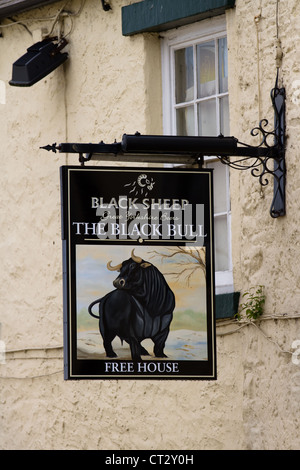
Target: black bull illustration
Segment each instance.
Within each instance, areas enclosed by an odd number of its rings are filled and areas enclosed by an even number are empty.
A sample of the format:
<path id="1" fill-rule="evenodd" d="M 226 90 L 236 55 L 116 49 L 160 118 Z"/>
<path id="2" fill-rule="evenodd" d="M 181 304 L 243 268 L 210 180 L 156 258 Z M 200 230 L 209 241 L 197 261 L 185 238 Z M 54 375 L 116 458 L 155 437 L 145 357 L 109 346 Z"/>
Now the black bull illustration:
<path id="1" fill-rule="evenodd" d="M 119 271 L 119 276 L 112 282 L 116 289 L 91 303 L 88 308 L 90 315 L 99 319 L 99 327 L 107 357 L 117 357 L 112 347 L 112 341 L 117 335 L 123 341 L 127 342 L 130 346 L 132 361 L 141 360 L 141 355 L 149 355 L 141 343 L 144 339 L 149 338 L 154 342 L 154 353 L 156 357 L 166 357 L 164 350 L 166 340 L 169 333 L 169 329 L 173 316 L 173 311 L 175 307 L 175 297 L 164 277 L 155 266 L 134 255 L 134 250 L 132 250 L 131 258 L 112 268 L 110 261 L 107 266 L 110 271 Z M 92 309 L 95 304 L 99 304 L 99 316 L 93 313 Z"/>

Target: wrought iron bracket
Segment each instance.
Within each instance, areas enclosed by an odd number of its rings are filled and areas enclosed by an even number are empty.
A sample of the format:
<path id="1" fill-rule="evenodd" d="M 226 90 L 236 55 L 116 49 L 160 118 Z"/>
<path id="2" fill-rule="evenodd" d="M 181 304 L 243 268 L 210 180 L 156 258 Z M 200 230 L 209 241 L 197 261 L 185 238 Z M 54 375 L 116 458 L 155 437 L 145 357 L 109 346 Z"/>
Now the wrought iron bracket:
<path id="1" fill-rule="evenodd" d="M 251 174 L 258 179 L 262 186 L 266 186 L 269 182 L 269 178 L 273 176 L 273 198 L 270 210 L 271 217 L 277 218 L 286 214 L 285 199 L 285 186 L 286 176 L 285 153 L 285 88 L 277 88 L 277 82 L 271 93 L 271 98 L 274 111 L 274 130 L 267 131 L 268 122 L 265 118 L 251 132 L 251 136 L 261 138 L 259 145 L 253 146 L 240 142 L 234 137 L 225 137 L 221 135 L 217 137 L 195 137 L 173 136 L 143 135 L 137 133 L 133 135 L 124 134 L 121 141 L 106 145 L 103 141 L 97 144 L 87 143 L 65 143 L 49 145 L 40 148 L 55 152 L 66 153 L 79 153 L 79 162 L 83 165 L 92 159 L 102 161 L 110 161 L 184 164 L 202 166 L 204 156 L 213 156 L 217 158 L 223 163 L 234 169 L 243 170 L 251 170 Z"/>
<path id="2" fill-rule="evenodd" d="M 242 170 L 250 169 L 253 176 L 258 178 L 261 185 L 266 186 L 269 182 L 269 176 L 273 177 L 273 198 L 270 210 L 271 217 L 275 218 L 286 215 L 285 194 L 286 173 L 285 152 L 285 89 L 276 87 L 271 90 L 271 98 L 274 111 L 274 129 L 270 131 L 267 130 L 268 120 L 264 119 L 260 121 L 259 125 L 250 131 L 252 136 L 260 136 L 261 140 L 259 144 L 255 147 L 239 142 L 245 149 L 244 157 L 241 153 L 239 160 L 233 160 L 229 157 L 220 155 L 219 158 L 221 162 L 226 164 L 235 169 Z M 255 149 L 263 151 L 260 155 L 254 156 Z"/>

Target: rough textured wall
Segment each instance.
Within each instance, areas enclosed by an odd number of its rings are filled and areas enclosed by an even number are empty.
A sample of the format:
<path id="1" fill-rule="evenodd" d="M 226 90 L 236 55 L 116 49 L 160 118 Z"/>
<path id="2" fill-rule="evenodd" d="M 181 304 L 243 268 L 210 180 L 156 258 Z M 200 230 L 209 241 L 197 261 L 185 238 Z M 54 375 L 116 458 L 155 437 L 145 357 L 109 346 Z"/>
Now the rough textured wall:
<path id="1" fill-rule="evenodd" d="M 251 129 L 258 125 L 260 120 L 265 118 L 269 120 L 268 130 L 273 131 L 273 112 L 269 95 L 276 81 L 276 42 L 277 34 L 281 42 L 283 57 L 279 72 L 279 87 L 286 87 L 286 123 L 287 129 L 286 158 L 287 172 L 286 207 L 287 213 L 285 217 L 273 220 L 269 214 L 273 193 L 273 181 L 271 176 L 267 186 L 261 187 L 257 178 L 253 177 L 250 172 L 233 170 L 231 174 L 233 255 L 235 288 L 243 293 L 252 286 L 264 285 L 266 297 L 265 314 L 270 319 L 257 324 L 262 330 L 252 326 L 244 331 L 243 364 L 244 371 L 243 400 L 243 416 L 246 446 L 251 449 L 298 448 L 299 441 L 291 429 L 296 429 L 299 418 L 297 393 L 299 389 L 299 367 L 292 362 L 290 354 L 280 350 L 291 351 L 292 342 L 299 338 L 299 319 L 288 320 L 289 315 L 299 317 L 299 273 L 298 262 L 300 241 L 298 222 L 299 205 L 297 196 L 299 185 L 299 173 L 295 170 L 298 157 L 299 102 L 295 99 L 295 82 L 298 78 L 299 66 L 297 47 L 300 19 L 297 1 L 284 2 L 275 0 L 266 2 L 254 1 L 236 1 L 236 8 L 227 14 L 228 26 L 230 72 L 231 132 L 243 142 L 254 145 L 260 142 L 250 135 Z M 278 315 L 280 320 L 271 319 Z"/>
<path id="2" fill-rule="evenodd" d="M 274 313 L 299 313 L 299 271 L 296 262 L 299 246 L 298 211 L 297 194 L 299 190 L 299 181 L 295 166 L 298 158 L 297 151 L 297 120 L 299 105 L 293 98 L 293 86 L 298 79 L 299 67 L 295 45 L 295 35 L 299 29 L 299 17 L 295 10 L 298 2 L 279 2 L 278 31 L 276 27 L 276 0 L 268 2 L 261 7 L 261 2 L 237 2 L 237 8 L 229 13 L 228 31 L 230 47 L 231 115 L 231 132 L 243 142 L 254 145 L 261 141 L 250 135 L 250 130 L 258 125 L 260 120 L 266 118 L 269 122 L 266 130 L 273 131 L 274 113 L 271 104 L 270 93 L 275 84 L 276 76 L 276 39 L 277 31 L 282 44 L 283 58 L 279 73 L 279 86 L 285 87 L 287 96 L 286 101 L 287 140 L 286 145 L 287 185 L 286 197 L 287 214 L 284 218 L 273 219 L 268 215 L 273 195 L 273 180 L 270 175 L 268 186 L 261 186 L 257 178 L 253 177 L 250 172 L 231 171 L 232 202 L 234 250 L 235 287 L 241 290 L 247 289 L 252 285 L 265 284 L 267 291 L 267 311 Z"/>
<path id="3" fill-rule="evenodd" d="M 280 26 L 284 55 L 281 73 L 288 93 L 287 109 L 288 125 L 288 214 L 283 220 L 272 220 L 268 214 L 272 190 L 269 186 L 261 192 L 258 181 L 247 173 L 233 171 L 231 177 L 235 289 L 244 291 L 251 285 L 266 284 L 266 313 L 270 318 L 255 324 L 221 322 L 217 328 L 218 380 L 214 382 L 162 381 L 90 381 L 68 382 L 63 381 L 62 338 L 62 307 L 59 166 L 65 162 L 77 164 L 77 157 L 39 151 L 39 146 L 55 142 L 113 141 L 121 138 L 123 132 L 160 133 L 161 127 L 159 38 L 150 34 L 127 38 L 121 36 L 121 0 L 113 0 L 113 11 L 105 13 L 97 0 L 89 0 L 79 16 L 73 17 L 73 29 L 69 39 L 70 60 L 44 80 L 28 89 L 10 87 L 11 65 L 34 40 L 39 40 L 41 26 L 51 28 L 53 21 L 34 21 L 27 25 L 33 36 L 21 25 L 5 29 L 0 42 L 0 128 L 2 161 L 1 194 L 1 337 L 8 350 L 5 363 L 0 365 L 0 449 L 295 449 L 299 447 L 299 438 L 295 432 L 299 425 L 298 401 L 300 382 L 300 366 L 292 363 L 290 352 L 293 340 L 300 339 L 299 320 L 287 317 L 298 314 L 299 270 L 296 263 L 299 247 L 298 218 L 297 131 L 299 124 L 297 101 L 291 95 L 291 87 L 297 78 L 299 63 L 294 46 L 300 23 L 296 0 L 285 2 L 285 11 L 280 1 Z M 237 0 L 235 9 L 228 13 L 230 79 L 231 133 L 250 144 L 250 130 L 265 116 L 273 120 L 268 93 L 274 84 L 275 0 L 266 1 L 259 20 L 260 68 L 257 62 L 257 29 L 253 19 L 260 11 L 260 2 Z M 64 3 L 59 3 L 21 15 L 19 19 L 53 17 Z M 78 11 L 80 1 L 69 1 L 69 11 Z M 66 19 L 64 29 L 69 30 L 71 21 Z M 260 94 L 258 86 L 258 69 L 260 74 Z"/>

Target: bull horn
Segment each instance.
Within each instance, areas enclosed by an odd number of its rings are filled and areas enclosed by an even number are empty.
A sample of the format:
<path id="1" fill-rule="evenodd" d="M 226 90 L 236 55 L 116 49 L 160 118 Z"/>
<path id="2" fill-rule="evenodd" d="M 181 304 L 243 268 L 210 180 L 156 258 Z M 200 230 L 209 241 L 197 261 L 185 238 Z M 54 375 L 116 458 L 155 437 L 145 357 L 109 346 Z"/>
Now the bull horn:
<path id="1" fill-rule="evenodd" d="M 121 269 L 122 265 L 122 263 L 118 264 L 120 265 L 114 266 L 116 267 L 111 266 L 111 262 L 110 260 L 107 264 L 107 269 L 111 271 L 117 271 Z"/>
<path id="2" fill-rule="evenodd" d="M 133 248 L 131 255 L 132 260 L 136 262 L 136 263 L 140 263 L 142 262 L 142 258 L 138 257 L 134 255 L 134 250 Z"/>

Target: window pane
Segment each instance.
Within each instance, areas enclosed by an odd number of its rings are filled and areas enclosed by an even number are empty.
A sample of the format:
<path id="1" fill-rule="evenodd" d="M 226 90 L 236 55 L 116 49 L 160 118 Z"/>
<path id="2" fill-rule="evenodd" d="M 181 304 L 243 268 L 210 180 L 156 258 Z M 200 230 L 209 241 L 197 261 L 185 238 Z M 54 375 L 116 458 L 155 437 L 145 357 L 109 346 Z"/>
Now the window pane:
<path id="1" fill-rule="evenodd" d="M 227 51 L 227 38 L 214 37 L 211 36 L 202 42 L 200 38 L 190 42 L 187 48 L 185 43 L 177 44 L 178 49 L 173 49 L 173 61 L 169 62 L 174 66 L 174 87 L 171 95 L 173 108 L 172 121 L 176 127 L 171 130 L 178 135 L 189 136 L 199 135 L 204 136 L 230 135 L 229 120 L 228 80 Z M 214 202 L 216 271 L 221 272 L 227 271 L 231 268 L 230 257 L 230 209 L 229 186 L 229 175 L 228 168 L 217 161 L 208 160 L 206 164 L 209 168 L 214 168 Z"/>
<path id="2" fill-rule="evenodd" d="M 189 48 L 180 49 L 175 51 L 175 85 L 176 103 L 186 102 L 194 99 L 194 75 L 193 71 L 194 67 L 193 62 L 193 47 L 187 47 Z"/>
<path id="3" fill-rule="evenodd" d="M 215 98 L 210 100 L 206 100 L 199 103 L 198 108 L 198 128 L 199 136 L 213 136 L 217 135 L 217 130 L 216 107 L 216 102 Z"/>
<path id="4" fill-rule="evenodd" d="M 227 216 L 221 216 L 219 217 L 215 217 L 215 222 L 214 226 L 215 230 L 214 234 L 215 236 L 215 267 L 216 271 L 225 271 L 229 269 L 228 256 L 228 241 L 227 220 Z"/>
<path id="5" fill-rule="evenodd" d="M 221 133 L 225 136 L 229 136 L 230 132 L 229 127 L 229 99 L 228 94 L 220 99 L 220 129 Z"/>
<path id="6" fill-rule="evenodd" d="M 227 39 L 225 38 L 221 38 L 223 39 L 219 39 L 219 76 L 219 93 L 223 93 L 228 91 L 228 68 L 227 47 Z"/>
<path id="7" fill-rule="evenodd" d="M 214 162 L 206 164 L 207 168 L 213 168 L 214 192 L 214 210 L 215 214 L 227 212 L 228 211 L 227 202 L 227 167 L 219 162 Z"/>
<path id="8" fill-rule="evenodd" d="M 177 135 L 186 136 L 194 136 L 195 134 L 194 119 L 194 108 L 193 106 L 190 106 L 186 107 L 180 108 L 176 110 L 176 117 Z"/>
<path id="9" fill-rule="evenodd" d="M 216 85 L 215 62 L 215 44 L 213 40 L 209 42 L 197 45 L 197 70 L 198 92 L 198 98 L 209 96 L 216 93 Z"/>

